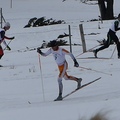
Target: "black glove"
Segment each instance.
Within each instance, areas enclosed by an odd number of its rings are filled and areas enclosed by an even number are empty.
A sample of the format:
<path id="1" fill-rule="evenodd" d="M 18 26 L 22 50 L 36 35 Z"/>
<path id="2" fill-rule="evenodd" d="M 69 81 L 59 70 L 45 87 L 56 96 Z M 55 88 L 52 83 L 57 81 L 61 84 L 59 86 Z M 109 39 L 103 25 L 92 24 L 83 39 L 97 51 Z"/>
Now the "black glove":
<path id="1" fill-rule="evenodd" d="M 16 39 L 15 38 L 15 37 L 11 37 L 10 40 Z"/>
<path id="2" fill-rule="evenodd" d="M 12 49 L 8 46 L 7 45 L 7 50 L 11 51 L 10 50 Z"/>
<path id="3" fill-rule="evenodd" d="M 41 48 L 39 47 L 37 48 L 37 52 L 41 54 L 43 52 L 39 49 Z"/>
<path id="4" fill-rule="evenodd" d="M 74 61 L 74 65 L 75 67 L 79 67 L 79 65 L 77 61 L 76 62 L 76 58 Z"/>

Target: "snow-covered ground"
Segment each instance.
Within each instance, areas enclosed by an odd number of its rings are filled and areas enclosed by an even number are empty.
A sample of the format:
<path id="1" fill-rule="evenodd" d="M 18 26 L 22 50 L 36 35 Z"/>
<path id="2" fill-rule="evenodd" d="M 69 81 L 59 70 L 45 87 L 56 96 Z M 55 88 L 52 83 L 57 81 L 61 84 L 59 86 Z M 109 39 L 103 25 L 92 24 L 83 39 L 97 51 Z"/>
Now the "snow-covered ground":
<path id="1" fill-rule="evenodd" d="M 86 22 L 92 19 L 98 19 L 99 14 L 99 10 L 98 5 L 90 5 L 81 3 L 79 0 L 67 0 L 63 3 L 62 0 L 12 0 L 12 9 L 11 6 L 11 0 L 0 0 L 0 7 L 2 7 L 3 13 L 5 20 L 11 23 L 11 29 L 6 32 L 6 36 L 10 37 L 15 36 L 15 40 L 10 43 L 11 51 L 4 50 L 5 54 L 1 60 L 0 59 L 0 64 L 5 67 L 0 68 L 0 119 L 3 120 L 46 120 L 77 120 L 83 117 L 86 119 L 88 119 L 100 111 L 104 112 L 108 112 L 107 116 L 111 119 L 118 120 L 120 119 L 120 82 L 119 76 L 120 68 L 119 64 L 120 62 L 117 58 L 117 49 L 113 55 L 112 54 L 115 48 L 115 45 L 112 45 L 107 49 L 98 53 L 99 58 L 100 57 L 108 58 L 112 57 L 112 59 L 82 59 L 80 58 L 93 57 L 93 53 L 89 52 L 79 56 L 78 55 L 82 53 L 82 46 L 73 46 L 72 51 L 78 62 L 81 67 L 90 68 L 93 70 L 89 70 L 78 68 L 73 67 L 73 62 L 69 56 L 66 56 L 69 66 L 68 70 L 68 74 L 83 78 L 82 84 L 86 83 L 99 77 L 103 77 L 100 80 L 82 89 L 68 97 L 62 101 L 58 102 L 52 102 L 58 95 L 58 88 L 57 77 L 59 73 L 57 66 L 51 54 L 46 57 L 40 57 L 41 61 L 42 73 L 39 65 L 39 58 L 38 53 L 34 50 L 30 50 L 41 46 L 44 40 L 49 41 L 57 38 L 59 34 L 68 33 L 68 25 L 71 25 L 72 43 L 82 44 L 79 29 L 79 24 L 83 24 L 85 36 L 87 47 L 89 49 L 99 44 L 96 40 L 102 40 L 104 37 L 106 40 L 106 35 L 110 26 L 113 21 L 103 21 L 103 24 L 99 21 L 91 22 Z M 44 16 L 49 19 L 52 18 L 58 20 L 65 20 L 66 24 L 52 25 L 51 26 L 37 27 L 23 28 L 28 22 L 30 18 L 36 17 L 39 18 L 41 17 Z M 63 91 L 63 96 L 70 92 L 76 88 L 76 82 L 70 81 L 66 81 L 63 79 L 64 90 Z M 120 1 L 116 0 L 114 2 L 114 12 L 116 16 L 119 14 L 119 7 Z M 67 46 L 63 47 L 68 50 L 71 49 Z M 97 35 L 88 35 L 92 33 L 97 33 Z M 48 50 L 48 48 L 41 50 L 44 52 Z M 69 38 L 64 39 L 69 43 Z M 120 32 L 116 33 L 119 37 Z M 99 24 L 101 29 L 98 29 Z M 10 42 L 6 40 L 7 44 Z"/>

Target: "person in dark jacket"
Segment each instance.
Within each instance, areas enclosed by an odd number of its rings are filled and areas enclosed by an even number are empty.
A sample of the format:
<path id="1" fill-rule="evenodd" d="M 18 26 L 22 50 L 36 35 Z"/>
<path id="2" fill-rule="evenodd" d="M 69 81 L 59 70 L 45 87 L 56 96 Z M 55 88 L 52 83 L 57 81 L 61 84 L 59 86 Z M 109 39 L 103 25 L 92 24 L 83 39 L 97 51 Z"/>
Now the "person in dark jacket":
<path id="1" fill-rule="evenodd" d="M 102 50 L 108 48 L 114 41 L 117 47 L 118 55 L 119 60 L 120 58 L 120 43 L 118 38 L 116 34 L 117 31 L 120 30 L 120 13 L 118 16 L 118 19 L 114 21 L 112 25 L 107 34 L 107 40 L 103 46 L 97 49 L 93 50 L 94 55 L 97 59 L 97 53 Z"/>

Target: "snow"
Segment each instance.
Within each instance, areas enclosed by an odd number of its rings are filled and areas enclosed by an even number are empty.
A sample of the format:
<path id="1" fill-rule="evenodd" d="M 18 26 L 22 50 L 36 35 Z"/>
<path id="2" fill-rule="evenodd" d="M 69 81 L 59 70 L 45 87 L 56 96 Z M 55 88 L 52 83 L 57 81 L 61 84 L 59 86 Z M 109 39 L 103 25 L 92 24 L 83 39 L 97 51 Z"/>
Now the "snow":
<path id="1" fill-rule="evenodd" d="M 11 29 L 6 32 L 6 36 L 10 37 L 15 36 L 15 40 L 10 43 L 11 51 L 4 50 L 5 54 L 0 61 L 1 65 L 6 66 L 1 68 L 0 69 L 0 120 L 40 120 L 77 120 L 83 118 L 88 119 L 100 111 L 105 112 L 109 112 L 106 114 L 110 119 L 119 120 L 120 116 L 120 106 L 119 102 L 120 98 L 120 86 L 119 75 L 120 69 L 119 64 L 119 60 L 117 57 L 117 49 L 112 56 L 113 50 L 115 49 L 115 45 L 112 45 L 107 49 L 98 53 L 98 56 L 108 58 L 112 57 L 112 59 L 80 59 L 87 57 L 93 57 L 93 53 L 88 52 L 80 56 L 77 56 L 82 53 L 82 46 L 72 46 L 72 51 L 78 62 L 81 67 L 89 68 L 93 70 L 88 70 L 80 68 L 73 67 L 73 62 L 69 56 L 66 56 L 69 66 L 68 70 L 68 74 L 83 78 L 82 84 L 84 84 L 99 77 L 103 77 L 100 80 L 82 89 L 68 97 L 62 101 L 58 102 L 52 102 L 58 95 L 58 88 L 57 77 L 59 73 L 57 66 L 54 60 L 52 55 L 45 57 L 40 56 L 41 62 L 41 70 L 39 64 L 39 58 L 38 53 L 34 50 L 29 50 L 39 47 L 43 42 L 43 40 L 49 41 L 57 38 L 59 34 L 68 33 L 68 25 L 71 25 L 72 43 L 82 44 L 81 41 L 79 29 L 79 24 L 83 24 L 87 48 L 88 49 L 92 48 L 100 43 L 95 40 L 100 40 L 107 37 L 106 35 L 110 26 L 113 21 L 112 20 L 100 22 L 101 21 L 88 22 L 86 21 L 93 19 L 98 19 L 99 13 L 99 7 L 96 5 L 89 5 L 81 3 L 79 0 L 67 0 L 63 2 L 60 0 L 12 0 L 12 8 L 10 8 L 10 0 L 0 0 L 0 6 L 2 7 L 3 13 L 5 20 L 11 22 Z M 37 27 L 23 28 L 28 22 L 30 18 L 36 17 L 39 18 L 41 17 L 44 16 L 49 19 L 50 18 L 58 20 L 65 20 L 66 24 L 54 25 L 41 27 Z M 65 81 L 63 78 L 63 83 L 64 87 L 63 92 L 63 96 L 70 92 L 76 88 L 76 82 L 72 81 Z M 119 10 L 119 0 L 114 0 L 114 12 L 117 17 Z M 91 33 L 100 33 L 96 35 L 87 35 Z M 65 49 L 70 50 L 69 46 L 64 46 Z M 48 48 L 41 50 L 44 52 L 48 50 Z M 64 39 L 69 43 L 69 38 Z M 101 29 L 97 29 L 99 24 Z M 117 32 L 118 37 L 120 32 Z M 7 43 L 10 42 L 6 40 Z"/>

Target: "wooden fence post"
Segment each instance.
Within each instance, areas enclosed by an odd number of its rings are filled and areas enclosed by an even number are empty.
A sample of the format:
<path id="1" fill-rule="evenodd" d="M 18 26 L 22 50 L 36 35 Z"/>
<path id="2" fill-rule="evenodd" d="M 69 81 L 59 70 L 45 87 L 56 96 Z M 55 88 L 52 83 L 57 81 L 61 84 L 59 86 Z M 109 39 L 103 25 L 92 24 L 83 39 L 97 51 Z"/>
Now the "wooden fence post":
<path id="1" fill-rule="evenodd" d="M 70 25 L 68 26 L 69 30 L 69 37 L 70 47 L 70 51 L 72 54 L 72 50 L 71 39 L 71 32 Z"/>
<path id="2" fill-rule="evenodd" d="M 6 22 L 3 16 L 2 12 L 2 8 L 0 8 L 0 16 L 1 20 L 0 18 L 1 29 L 3 27 L 2 25 L 3 23 L 3 19 L 5 23 Z"/>
<path id="3" fill-rule="evenodd" d="M 12 8 L 12 0 L 11 1 L 10 8 Z"/>
<path id="4" fill-rule="evenodd" d="M 83 48 L 83 52 L 86 52 L 86 45 L 84 36 L 83 25 L 81 24 L 80 23 L 79 27 L 81 38 Z"/>
<path id="5" fill-rule="evenodd" d="M 0 15 L 1 19 L 0 24 L 1 22 L 1 29 L 2 27 L 2 8 L 0 8 Z"/>

